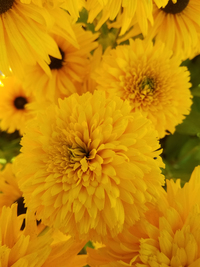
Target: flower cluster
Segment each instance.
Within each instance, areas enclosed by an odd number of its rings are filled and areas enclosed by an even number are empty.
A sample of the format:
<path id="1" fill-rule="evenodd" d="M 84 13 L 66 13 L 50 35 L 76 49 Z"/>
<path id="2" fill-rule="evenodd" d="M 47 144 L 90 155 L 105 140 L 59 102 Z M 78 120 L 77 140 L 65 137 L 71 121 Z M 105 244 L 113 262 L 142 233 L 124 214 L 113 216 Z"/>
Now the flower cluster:
<path id="1" fill-rule="evenodd" d="M 200 5 L 197 0 L 10 0 L 0 0 L 0 163 L 4 162 L 0 170 L 0 266 L 45 267 L 85 266 L 120 267 L 124 266 L 147 267 L 197 267 L 200 263 L 200 237 L 199 233 L 200 199 L 198 193 L 200 189 L 200 167 L 196 167 L 189 182 L 181 188 L 181 180 L 169 180 L 165 174 L 165 152 L 166 138 L 173 135 L 178 125 L 190 114 L 192 103 L 190 72 L 183 61 L 194 57 L 199 54 L 200 28 Z M 17 136 L 21 147 L 18 152 L 16 144 L 9 141 L 6 149 L 1 148 L 1 135 L 4 131 L 9 136 Z M 8 155 L 8 149 L 12 150 L 13 156 Z"/>

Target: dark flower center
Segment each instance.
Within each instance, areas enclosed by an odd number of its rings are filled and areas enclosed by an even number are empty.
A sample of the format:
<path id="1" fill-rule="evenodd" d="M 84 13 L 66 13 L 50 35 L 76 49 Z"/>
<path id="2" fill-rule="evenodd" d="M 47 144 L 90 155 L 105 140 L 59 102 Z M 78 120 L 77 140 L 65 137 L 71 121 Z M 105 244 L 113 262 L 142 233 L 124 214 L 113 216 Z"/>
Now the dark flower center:
<path id="1" fill-rule="evenodd" d="M 187 6 L 190 0 L 177 0 L 177 3 L 174 4 L 172 1 L 173 0 L 169 0 L 168 4 L 163 8 L 160 9 L 162 10 L 166 13 L 171 14 L 177 14 L 183 11 Z"/>
<path id="2" fill-rule="evenodd" d="M 18 109 L 25 109 L 25 105 L 28 103 L 26 98 L 24 97 L 19 96 L 21 97 L 16 97 L 14 101 L 14 106 Z"/>
<path id="3" fill-rule="evenodd" d="M 0 0 L 0 15 L 7 12 L 10 8 L 11 9 L 15 1 L 16 0 Z"/>
<path id="4" fill-rule="evenodd" d="M 49 66 L 51 70 L 54 69 L 58 69 L 62 68 L 64 60 L 65 53 L 60 49 L 62 48 L 59 48 L 59 50 L 61 54 L 62 58 L 61 59 L 55 58 L 51 56 L 49 56 L 51 61 L 51 64 L 50 62 Z"/>

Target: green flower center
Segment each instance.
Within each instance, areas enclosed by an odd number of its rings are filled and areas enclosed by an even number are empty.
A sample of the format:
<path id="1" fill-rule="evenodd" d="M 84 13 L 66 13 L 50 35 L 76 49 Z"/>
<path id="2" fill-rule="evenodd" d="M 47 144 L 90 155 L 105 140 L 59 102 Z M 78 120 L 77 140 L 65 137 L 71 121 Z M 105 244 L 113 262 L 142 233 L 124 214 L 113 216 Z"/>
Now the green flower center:
<path id="1" fill-rule="evenodd" d="M 16 97 L 14 101 L 14 106 L 17 107 L 15 108 L 20 110 L 25 109 L 25 106 L 28 102 L 26 98 L 24 97 L 23 97 L 19 96 L 21 97 Z"/>
<path id="2" fill-rule="evenodd" d="M 7 12 L 10 8 L 11 9 L 15 1 L 16 0 L 0 0 L 0 15 Z"/>
<path id="3" fill-rule="evenodd" d="M 163 8 L 160 9 L 166 13 L 171 14 L 177 14 L 182 12 L 187 6 L 190 0 L 177 0 L 177 2 L 175 4 L 171 1 L 173 0 L 169 0 L 168 4 Z"/>
<path id="4" fill-rule="evenodd" d="M 155 83 L 153 79 L 149 77 L 144 77 L 144 78 L 140 84 L 139 87 L 142 92 L 144 90 L 149 91 L 153 91 L 155 87 Z"/>
<path id="5" fill-rule="evenodd" d="M 51 56 L 49 56 L 51 61 L 51 64 L 50 62 L 49 66 L 51 70 L 54 69 L 60 69 L 64 66 L 63 65 L 65 54 L 61 49 L 60 47 L 59 50 L 61 54 L 62 58 L 61 59 L 55 58 Z"/>
<path id="6" fill-rule="evenodd" d="M 70 163 L 74 163 L 73 164 L 77 162 L 79 162 L 85 157 L 87 158 L 89 156 L 89 152 L 86 152 L 83 148 L 79 147 L 75 148 L 68 148 L 69 157 Z"/>

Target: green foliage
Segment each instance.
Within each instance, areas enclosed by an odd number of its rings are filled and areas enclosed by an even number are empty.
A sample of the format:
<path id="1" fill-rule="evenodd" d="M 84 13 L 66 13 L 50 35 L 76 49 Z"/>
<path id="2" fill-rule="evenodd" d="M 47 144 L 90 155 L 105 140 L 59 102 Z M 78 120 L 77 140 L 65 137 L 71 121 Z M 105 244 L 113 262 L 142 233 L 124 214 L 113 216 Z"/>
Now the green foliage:
<path id="1" fill-rule="evenodd" d="M 6 164 L 7 162 L 11 162 L 13 158 L 17 156 L 19 154 L 21 146 L 20 147 L 20 143 L 21 137 L 20 137 L 18 132 L 16 130 L 16 132 L 12 134 L 8 134 L 5 132 L 0 132 L 0 164 Z"/>
<path id="2" fill-rule="evenodd" d="M 185 119 L 182 124 L 179 124 L 176 128 L 176 132 L 172 135 L 165 137 L 161 142 L 164 151 L 163 154 L 163 159 L 166 165 L 166 169 L 162 171 L 166 175 L 166 179 L 173 178 L 180 178 L 183 184 L 188 181 L 194 168 L 200 164 L 200 56 L 198 56 L 192 60 L 187 60 L 181 65 L 187 66 L 191 74 L 191 80 L 192 86 L 191 90 L 193 97 L 193 102 L 190 113 Z"/>

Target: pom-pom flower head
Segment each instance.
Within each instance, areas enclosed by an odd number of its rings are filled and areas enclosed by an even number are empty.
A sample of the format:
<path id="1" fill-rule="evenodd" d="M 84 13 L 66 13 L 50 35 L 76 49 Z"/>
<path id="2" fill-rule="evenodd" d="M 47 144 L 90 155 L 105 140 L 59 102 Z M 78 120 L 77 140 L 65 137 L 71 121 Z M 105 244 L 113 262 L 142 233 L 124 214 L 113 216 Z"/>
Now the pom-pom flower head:
<path id="1" fill-rule="evenodd" d="M 99 85 L 98 88 L 105 91 L 112 96 L 117 95 L 124 99 L 128 99 L 132 107 L 132 111 L 136 111 L 139 110 L 152 121 L 161 138 L 165 136 L 167 130 L 172 133 L 175 131 L 175 126 L 183 121 L 185 115 L 189 113 L 191 104 L 192 104 L 191 98 L 189 78 L 189 72 L 186 67 L 180 67 L 180 59 L 176 57 L 172 57 L 172 51 L 167 49 L 163 43 L 157 42 L 154 46 L 152 42 L 137 39 L 136 41 L 132 41 L 130 45 L 122 46 L 118 46 L 117 48 L 107 52 L 103 58 L 102 64 L 97 71 L 95 78 Z"/>
<path id="2" fill-rule="evenodd" d="M 194 171 L 189 182 L 185 184 L 182 189 L 180 185 L 180 181 L 167 180 L 167 192 L 163 191 L 157 204 L 150 207 L 146 214 L 146 220 L 143 220 L 122 233 L 115 238 L 106 243 L 106 247 L 95 250 L 89 249 L 89 263 L 91 267 L 115 267 L 131 266 L 142 267 L 152 267 L 156 266 L 175 267 L 179 266 L 184 267 L 198 267 L 200 263 L 200 239 L 199 230 L 200 208 L 200 199 L 199 195 L 200 187 L 200 165 Z"/>
<path id="3" fill-rule="evenodd" d="M 80 96 L 76 94 L 59 101 L 59 106 L 53 105 L 39 114 L 37 118 L 28 125 L 26 133 L 22 139 L 22 153 L 16 161 L 20 175 L 19 185 L 23 192 L 26 205 L 37 214 L 37 219 L 42 219 L 43 223 L 57 228 L 74 236 L 86 237 L 92 240 L 100 240 L 107 236 L 115 236 L 126 226 L 132 225 L 143 216 L 147 202 L 155 202 L 159 194 L 160 188 L 164 181 L 159 168 L 162 164 L 159 154 L 159 146 L 156 136 L 156 132 L 153 128 L 150 121 L 145 118 L 139 113 L 130 114 L 131 108 L 127 101 L 123 101 L 118 97 L 106 98 L 105 93 L 96 91 L 93 95 L 89 92 Z"/>

